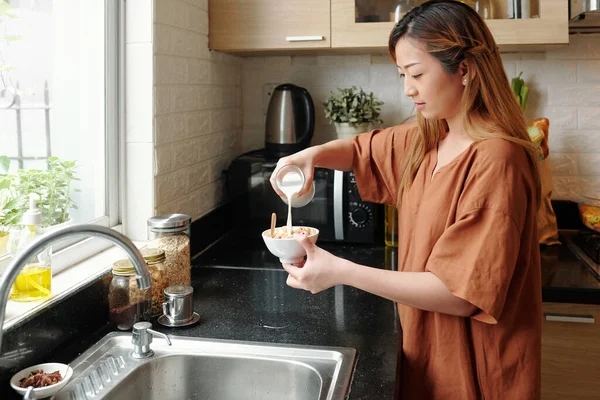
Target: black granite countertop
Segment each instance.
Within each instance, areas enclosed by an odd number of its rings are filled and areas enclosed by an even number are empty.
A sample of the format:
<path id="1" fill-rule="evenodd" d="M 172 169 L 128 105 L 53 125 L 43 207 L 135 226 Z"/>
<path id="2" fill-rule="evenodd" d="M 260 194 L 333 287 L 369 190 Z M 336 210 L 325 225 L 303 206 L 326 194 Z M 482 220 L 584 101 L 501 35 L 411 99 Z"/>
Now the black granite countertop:
<path id="1" fill-rule="evenodd" d="M 542 294 L 544 302 L 552 302 L 600 304 L 600 282 L 595 275 L 571 250 L 566 244 L 555 246 L 541 246 L 542 274 Z M 282 269 L 278 259 L 267 250 L 262 240 L 240 240 L 232 234 L 226 235 L 194 259 L 195 265 L 204 266 L 242 266 L 253 268 Z M 319 242 L 318 245 L 333 254 L 363 265 L 388 269 L 396 269 L 397 257 L 397 249 L 378 245 L 363 245 L 339 243 L 329 243 Z M 568 230 L 560 232 L 561 243 L 565 243 L 565 236 L 573 233 Z"/>

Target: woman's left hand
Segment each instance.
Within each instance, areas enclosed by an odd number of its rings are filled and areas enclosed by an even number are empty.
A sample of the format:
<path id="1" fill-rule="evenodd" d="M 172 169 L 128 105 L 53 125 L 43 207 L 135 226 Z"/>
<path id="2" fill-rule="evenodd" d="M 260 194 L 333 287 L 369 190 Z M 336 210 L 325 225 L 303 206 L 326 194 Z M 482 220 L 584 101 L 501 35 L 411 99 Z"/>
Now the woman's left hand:
<path id="1" fill-rule="evenodd" d="M 282 264 L 284 269 L 289 273 L 287 281 L 287 285 L 298 289 L 303 289 L 315 294 L 336 285 L 341 284 L 340 263 L 343 259 L 335 256 L 313 244 L 305 233 L 300 234 L 296 234 L 295 238 L 306 251 L 307 255 L 307 259 L 301 263 L 296 265 L 292 264 Z"/>

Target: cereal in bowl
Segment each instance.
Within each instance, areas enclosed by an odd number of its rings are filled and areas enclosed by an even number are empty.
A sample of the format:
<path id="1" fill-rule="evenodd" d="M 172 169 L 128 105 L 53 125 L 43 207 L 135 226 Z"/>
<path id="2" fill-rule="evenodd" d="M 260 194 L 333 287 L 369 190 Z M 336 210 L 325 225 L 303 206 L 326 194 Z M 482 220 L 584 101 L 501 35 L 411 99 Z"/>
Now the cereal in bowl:
<path id="1" fill-rule="evenodd" d="M 274 239 L 289 239 L 293 238 L 295 233 L 304 233 L 308 236 L 314 235 L 317 232 L 314 229 L 305 227 L 293 227 L 291 233 L 288 233 L 288 229 L 284 226 L 285 227 L 276 228 L 275 231 Z"/>

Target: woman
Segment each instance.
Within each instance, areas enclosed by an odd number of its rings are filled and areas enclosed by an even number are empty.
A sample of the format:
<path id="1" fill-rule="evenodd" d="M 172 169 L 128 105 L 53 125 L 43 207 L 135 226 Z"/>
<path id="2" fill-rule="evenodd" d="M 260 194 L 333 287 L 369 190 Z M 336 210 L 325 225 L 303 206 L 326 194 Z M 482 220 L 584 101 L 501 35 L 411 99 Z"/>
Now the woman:
<path id="1" fill-rule="evenodd" d="M 401 358 L 398 370 L 396 398 L 408 399 L 540 399 L 541 326 L 541 269 L 535 217 L 540 192 L 535 149 L 527 134 L 525 120 L 513 95 L 494 40 L 482 19 L 469 6 L 453 1 L 430 1 L 412 10 L 395 27 L 389 37 L 389 51 L 404 82 L 404 91 L 416 104 L 416 122 L 360 135 L 351 140 L 337 140 L 307 149 L 280 160 L 277 167 L 291 163 L 300 165 L 308 179 L 303 191 L 308 189 L 315 167 L 354 171 L 362 200 L 397 205 L 399 213 L 398 272 L 362 266 L 334 256 L 312 244 L 307 238 L 297 238 L 307 251 L 307 258 L 303 265 L 283 265 L 289 274 L 287 285 L 316 293 L 338 284 L 350 285 L 397 302 L 403 333 Z"/>

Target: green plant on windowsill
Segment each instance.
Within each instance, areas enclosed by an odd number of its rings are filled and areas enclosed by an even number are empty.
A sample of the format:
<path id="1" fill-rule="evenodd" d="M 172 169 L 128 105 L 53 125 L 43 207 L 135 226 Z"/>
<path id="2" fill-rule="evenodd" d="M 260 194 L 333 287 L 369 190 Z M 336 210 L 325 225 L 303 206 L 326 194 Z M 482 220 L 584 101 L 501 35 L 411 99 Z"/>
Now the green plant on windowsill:
<path id="1" fill-rule="evenodd" d="M 48 158 L 49 169 L 45 170 L 32 169 L 28 170 L 18 170 L 17 176 L 16 190 L 20 198 L 28 199 L 30 193 L 35 193 L 39 195 L 39 200 L 37 206 L 42 215 L 42 225 L 46 227 L 61 224 L 70 220 L 69 209 L 78 209 L 76 204 L 71 197 L 72 192 L 78 192 L 81 190 L 72 188 L 72 182 L 79 179 L 76 175 L 76 170 L 77 166 L 75 161 L 62 161 L 55 157 Z M 28 205 L 24 204 L 23 213 Z"/>
<path id="2" fill-rule="evenodd" d="M 5 156 L 0 156 L 0 187 L 0 256 L 5 254 L 10 231 L 12 228 L 19 224 L 22 215 L 23 209 L 20 199 L 16 195 L 13 184 L 14 176 L 8 174 L 10 162 L 9 158 Z"/>
<path id="3" fill-rule="evenodd" d="M 339 87 L 337 93 L 331 92 L 330 96 L 323 104 L 325 108 L 325 116 L 330 122 L 337 123 L 347 123 L 352 126 L 361 125 L 366 123 L 375 122 L 384 122 L 379 118 L 381 110 L 380 106 L 384 104 L 382 101 L 378 101 L 372 92 L 367 94 L 362 88 L 353 87 L 341 89 Z"/>

